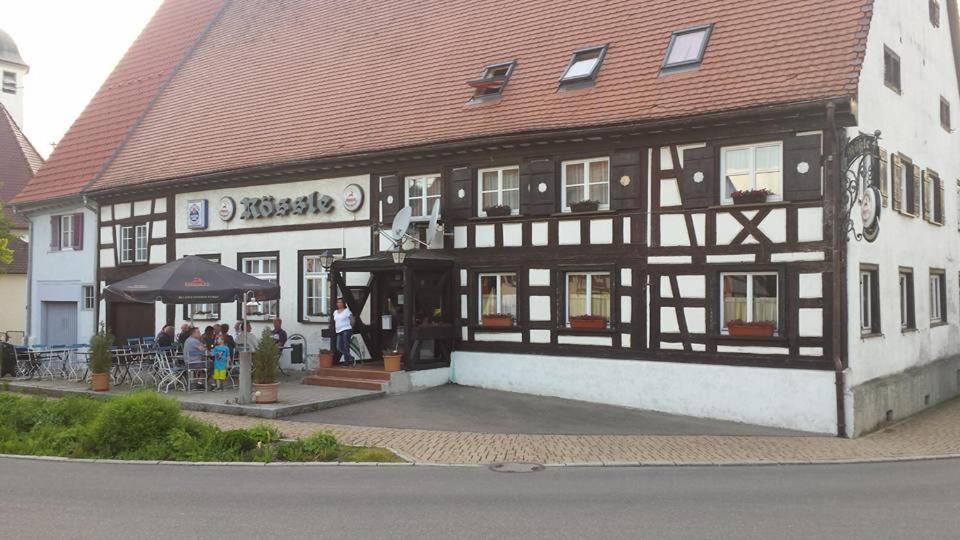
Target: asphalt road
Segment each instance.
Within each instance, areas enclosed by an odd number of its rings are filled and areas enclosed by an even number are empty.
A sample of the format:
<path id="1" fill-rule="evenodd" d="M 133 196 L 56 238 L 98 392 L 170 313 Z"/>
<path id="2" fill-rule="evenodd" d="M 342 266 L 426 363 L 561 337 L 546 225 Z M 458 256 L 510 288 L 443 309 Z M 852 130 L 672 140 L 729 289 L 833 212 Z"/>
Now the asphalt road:
<path id="1" fill-rule="evenodd" d="M 71 463 L 0 459 L 0 537 L 7 538 L 473 538 L 696 538 L 781 539 L 793 538 L 956 539 L 960 534 L 960 461 L 943 461 L 888 464 L 779 467 L 673 468 L 565 468 L 532 473 L 501 473 L 482 468 L 436 467 L 208 467 Z"/>

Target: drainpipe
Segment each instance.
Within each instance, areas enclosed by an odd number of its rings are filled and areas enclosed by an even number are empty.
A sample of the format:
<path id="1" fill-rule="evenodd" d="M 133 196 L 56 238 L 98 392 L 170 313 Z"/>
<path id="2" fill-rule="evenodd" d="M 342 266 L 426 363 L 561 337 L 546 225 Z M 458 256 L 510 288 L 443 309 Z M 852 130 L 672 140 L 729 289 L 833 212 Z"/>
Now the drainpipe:
<path id="1" fill-rule="evenodd" d="M 101 299 L 100 288 L 99 259 L 100 255 L 99 247 L 100 233 L 99 207 L 95 202 L 90 200 L 85 194 L 81 199 L 82 206 L 93 213 L 95 217 L 94 222 L 92 225 L 95 230 L 95 241 L 92 245 L 94 252 L 93 260 L 94 292 L 95 307 L 94 312 L 94 327 L 92 331 L 95 335 L 99 329 L 101 317 L 100 308 Z M 84 235 L 88 229 L 84 226 Z"/>
<path id="2" fill-rule="evenodd" d="M 836 122 L 836 105 L 830 102 L 826 108 L 826 124 L 825 147 L 828 151 L 826 158 L 827 183 L 825 182 L 825 196 L 829 198 L 825 207 L 827 222 L 831 224 L 832 234 L 832 290 L 831 309 L 834 329 L 831 338 L 832 359 L 834 364 L 837 425 L 837 437 L 846 438 L 845 400 L 844 345 L 846 337 L 846 305 L 845 268 L 846 262 L 845 243 L 846 237 L 845 224 L 841 222 L 844 186 L 839 154 L 839 140 Z"/>
<path id="3" fill-rule="evenodd" d="M 28 346 L 32 330 L 32 323 L 33 309 L 32 302 L 33 280 L 33 273 L 34 263 L 32 253 L 35 246 L 34 239 L 34 222 L 32 216 L 27 214 L 23 214 L 28 223 L 28 269 L 27 278 L 28 278 L 26 299 L 27 305 L 27 311 L 25 332 L 23 344 Z"/>

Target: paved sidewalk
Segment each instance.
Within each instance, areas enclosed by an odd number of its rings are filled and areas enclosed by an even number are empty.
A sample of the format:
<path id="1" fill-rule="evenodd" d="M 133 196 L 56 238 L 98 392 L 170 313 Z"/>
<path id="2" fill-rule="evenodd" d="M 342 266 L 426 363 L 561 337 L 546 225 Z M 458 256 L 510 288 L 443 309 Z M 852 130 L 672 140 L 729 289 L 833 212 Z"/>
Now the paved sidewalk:
<path id="1" fill-rule="evenodd" d="M 860 461 L 938 456 L 960 455 L 960 398 L 922 413 L 871 435 L 853 440 L 830 437 L 712 436 L 590 435 L 545 435 L 499 434 L 351 426 L 277 420 L 269 421 L 287 436 L 302 436 L 322 430 L 333 432 L 344 444 L 388 447 L 419 463 L 484 464 L 499 462 L 532 462 L 548 464 L 729 464 L 752 463 L 796 463 L 855 460 Z M 257 423 L 256 419 L 207 413 L 188 413 L 226 428 L 246 427 Z"/>

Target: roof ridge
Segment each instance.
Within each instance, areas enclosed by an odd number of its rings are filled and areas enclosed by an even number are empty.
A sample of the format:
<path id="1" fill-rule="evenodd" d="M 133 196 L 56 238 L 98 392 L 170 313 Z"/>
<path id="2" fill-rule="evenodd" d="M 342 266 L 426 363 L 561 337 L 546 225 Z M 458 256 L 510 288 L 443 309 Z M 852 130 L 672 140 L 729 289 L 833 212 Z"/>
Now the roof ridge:
<path id="1" fill-rule="evenodd" d="M 79 191 L 80 195 L 98 181 L 109 168 L 134 134 L 155 104 L 177 74 L 222 15 L 233 0 L 224 0 L 220 6 L 183 54 L 157 89 L 153 96 L 125 133 L 117 145 L 91 179 L 84 184 Z"/>

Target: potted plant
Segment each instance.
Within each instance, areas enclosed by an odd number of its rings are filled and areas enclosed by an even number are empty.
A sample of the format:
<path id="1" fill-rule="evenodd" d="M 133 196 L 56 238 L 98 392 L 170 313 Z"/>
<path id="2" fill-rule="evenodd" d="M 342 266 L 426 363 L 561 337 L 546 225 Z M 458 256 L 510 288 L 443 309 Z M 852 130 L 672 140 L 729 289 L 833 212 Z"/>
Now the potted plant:
<path id="1" fill-rule="evenodd" d="M 401 371 L 402 367 L 402 353 L 398 350 L 393 349 L 389 350 L 385 350 L 383 353 L 384 370 L 387 372 L 392 372 Z"/>
<path id="2" fill-rule="evenodd" d="M 757 204 L 766 202 L 771 192 L 764 188 L 762 189 L 758 189 L 735 191 L 730 195 L 735 205 L 746 204 Z"/>
<path id="3" fill-rule="evenodd" d="M 730 336 L 745 337 L 770 337 L 774 334 L 776 327 L 774 322 L 770 321 L 747 322 L 742 320 L 734 320 L 727 323 L 727 329 Z"/>
<path id="4" fill-rule="evenodd" d="M 568 204 L 572 212 L 576 213 L 585 212 L 593 212 L 599 209 L 600 202 L 596 200 L 589 199 L 581 201 Z"/>
<path id="5" fill-rule="evenodd" d="M 325 369 L 333 367 L 333 361 L 334 355 L 333 351 L 326 350 L 322 350 L 319 354 L 319 369 Z"/>
<path id="6" fill-rule="evenodd" d="M 512 327 L 514 323 L 514 317 L 510 314 L 500 313 L 482 314 L 481 323 L 483 327 Z"/>
<path id="7" fill-rule="evenodd" d="M 587 329 L 591 330 L 606 329 L 608 321 L 606 317 L 594 315 L 580 315 L 578 316 L 570 317 L 570 326 L 574 329 Z"/>
<path id="8" fill-rule="evenodd" d="M 493 206 L 485 207 L 484 211 L 488 217 L 500 217 L 507 216 L 511 215 L 512 209 L 509 205 L 495 205 Z"/>
<path id="9" fill-rule="evenodd" d="M 89 367 L 91 374 L 91 389 L 97 392 L 108 391 L 110 388 L 110 374 L 112 367 L 112 348 L 114 344 L 114 337 L 106 331 L 102 324 L 100 330 L 90 339 L 89 362 Z"/>
<path id="10" fill-rule="evenodd" d="M 278 390 L 279 386 L 278 375 L 280 351 L 269 330 L 265 329 L 253 354 L 253 370 L 252 375 L 255 399 L 255 403 L 276 403 L 278 399 Z"/>

